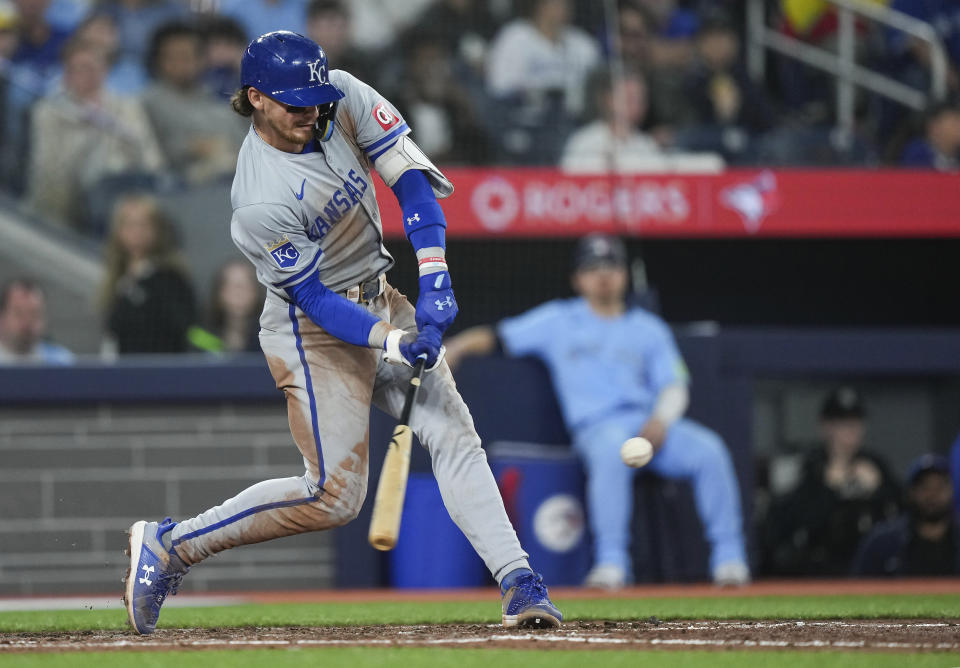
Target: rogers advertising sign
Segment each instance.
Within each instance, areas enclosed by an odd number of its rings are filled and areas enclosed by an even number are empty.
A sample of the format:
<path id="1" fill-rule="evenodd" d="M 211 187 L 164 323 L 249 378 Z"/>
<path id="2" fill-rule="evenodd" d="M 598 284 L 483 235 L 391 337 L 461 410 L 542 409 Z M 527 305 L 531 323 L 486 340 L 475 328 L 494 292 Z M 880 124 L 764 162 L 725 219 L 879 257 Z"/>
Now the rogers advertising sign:
<path id="1" fill-rule="evenodd" d="M 874 171 L 799 171 L 735 170 L 711 175 L 630 175 L 572 176 L 553 169 L 445 169 L 457 191 L 442 203 L 448 223 L 447 236 L 462 238 L 579 236 L 597 230 L 633 236 L 664 237 L 769 237 L 960 236 L 960 179 L 952 175 L 894 170 Z M 377 190 L 387 238 L 403 236 L 399 206 L 389 189 L 382 185 Z"/>

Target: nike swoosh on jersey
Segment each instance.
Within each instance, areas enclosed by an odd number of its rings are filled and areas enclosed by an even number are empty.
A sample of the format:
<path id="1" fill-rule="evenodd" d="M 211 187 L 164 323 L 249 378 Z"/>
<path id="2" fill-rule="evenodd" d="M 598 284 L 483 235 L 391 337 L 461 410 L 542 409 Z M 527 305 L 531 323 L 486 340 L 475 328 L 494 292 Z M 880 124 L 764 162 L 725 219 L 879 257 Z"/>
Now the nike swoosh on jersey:
<path id="1" fill-rule="evenodd" d="M 304 177 L 299 194 L 295 193 L 295 197 L 299 200 L 302 200 L 304 196 L 304 191 L 305 183 L 306 179 Z"/>

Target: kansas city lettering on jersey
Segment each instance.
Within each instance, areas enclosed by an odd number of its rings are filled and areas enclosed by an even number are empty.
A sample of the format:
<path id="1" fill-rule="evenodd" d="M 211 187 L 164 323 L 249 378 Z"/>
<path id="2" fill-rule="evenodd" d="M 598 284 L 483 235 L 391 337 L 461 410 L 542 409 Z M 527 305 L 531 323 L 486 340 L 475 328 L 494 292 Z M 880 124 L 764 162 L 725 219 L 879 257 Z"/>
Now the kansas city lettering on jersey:
<path id="1" fill-rule="evenodd" d="M 321 213 L 317 215 L 307 232 L 307 236 L 313 241 L 321 240 L 343 216 L 354 206 L 360 202 L 368 186 L 367 182 L 354 170 L 348 172 L 349 181 L 343 181 L 343 187 L 336 190 L 323 208 Z"/>

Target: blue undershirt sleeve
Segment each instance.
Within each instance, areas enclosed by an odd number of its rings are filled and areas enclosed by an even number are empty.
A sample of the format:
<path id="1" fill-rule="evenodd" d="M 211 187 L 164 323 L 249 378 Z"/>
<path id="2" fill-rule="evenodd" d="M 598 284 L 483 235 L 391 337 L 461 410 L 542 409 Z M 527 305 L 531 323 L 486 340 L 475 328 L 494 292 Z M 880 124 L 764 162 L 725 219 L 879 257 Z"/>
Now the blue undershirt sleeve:
<path id="1" fill-rule="evenodd" d="M 420 169 L 410 169 L 402 174 L 392 187 L 403 212 L 405 232 L 415 250 L 434 247 L 445 247 L 445 235 L 446 221 L 442 210 L 425 174 Z"/>
<path id="2" fill-rule="evenodd" d="M 379 319 L 361 306 L 330 290 L 318 280 L 309 278 L 285 290 L 297 306 L 309 316 L 312 321 L 340 340 L 359 346 L 368 347 L 370 332 Z"/>

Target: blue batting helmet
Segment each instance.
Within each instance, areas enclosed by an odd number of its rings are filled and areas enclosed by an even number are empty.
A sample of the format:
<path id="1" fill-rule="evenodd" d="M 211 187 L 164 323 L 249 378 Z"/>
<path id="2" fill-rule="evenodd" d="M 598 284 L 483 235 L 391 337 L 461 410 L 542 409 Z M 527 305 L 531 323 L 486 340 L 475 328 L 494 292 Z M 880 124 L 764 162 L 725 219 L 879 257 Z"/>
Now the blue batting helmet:
<path id="1" fill-rule="evenodd" d="M 307 107 L 320 105 L 336 101 L 344 97 L 344 93 L 329 81 L 327 58 L 322 48 L 307 37 L 290 31 L 275 31 L 263 35 L 253 40 L 244 51 L 241 64 L 241 85 L 253 87 L 277 101 L 293 106 Z"/>

